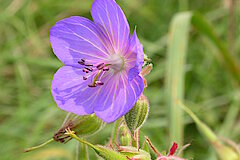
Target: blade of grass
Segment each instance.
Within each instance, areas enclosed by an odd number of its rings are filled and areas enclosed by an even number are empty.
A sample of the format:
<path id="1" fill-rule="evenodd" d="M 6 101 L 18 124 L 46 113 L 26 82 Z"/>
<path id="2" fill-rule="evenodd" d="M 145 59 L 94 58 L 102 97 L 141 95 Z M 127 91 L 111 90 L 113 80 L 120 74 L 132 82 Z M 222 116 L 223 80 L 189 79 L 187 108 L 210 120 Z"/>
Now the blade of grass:
<path id="1" fill-rule="evenodd" d="M 238 86 L 240 86 L 240 68 L 238 62 L 236 61 L 237 57 L 236 59 L 233 54 L 232 54 L 228 51 L 226 46 L 224 42 L 218 37 L 214 30 L 214 27 L 210 24 L 207 21 L 202 15 L 196 12 L 195 12 L 192 17 L 191 20 L 191 24 L 199 31 L 209 39 L 216 47 L 219 51 L 219 53 L 216 58 L 220 58 L 221 62 L 223 63 L 225 67 L 232 76 L 237 83 Z"/>
<path id="2" fill-rule="evenodd" d="M 239 108 L 240 102 L 239 97 L 239 93 L 236 93 L 234 96 L 233 100 L 234 100 L 229 109 L 228 110 L 227 114 L 226 115 L 223 123 L 220 129 L 219 134 L 220 134 L 224 136 L 229 137 L 233 128 L 234 124 L 237 119 L 237 117 L 239 113 L 240 107 Z"/>
<path id="3" fill-rule="evenodd" d="M 17 96 L 18 94 L 18 109 L 16 113 L 17 117 L 18 117 L 25 122 L 27 121 L 27 117 L 29 116 L 25 111 L 25 110 L 28 105 L 28 100 L 29 96 L 28 91 L 28 84 L 31 84 L 31 78 L 28 66 L 21 62 L 17 62 L 16 64 L 15 62 L 15 69 L 16 81 L 18 89 Z M 13 51 L 13 56 L 18 57 L 18 55 L 21 55 L 22 53 L 20 48 L 16 48 L 14 52 Z"/>
<path id="4" fill-rule="evenodd" d="M 2 57 L 1 61 L 4 63 L 2 64 L 9 63 L 21 62 L 28 65 L 36 66 L 49 69 L 49 68 L 52 69 L 57 69 L 61 67 L 63 65 L 59 60 L 51 58 L 47 59 L 43 58 L 41 58 L 22 56 L 14 57 L 16 56 L 9 55 L 6 53 L 7 54 L 3 54 Z"/>
<path id="5" fill-rule="evenodd" d="M 189 4 L 188 0 L 179 0 L 179 9 L 180 11 L 184 11 L 188 10 L 189 6 Z"/>
<path id="6" fill-rule="evenodd" d="M 219 137 L 204 123 L 187 107 L 180 101 L 177 100 L 176 103 L 191 117 L 197 126 L 199 130 L 202 134 L 208 141 L 210 143 L 217 153 L 220 159 L 225 160 L 238 160 L 239 158 L 239 156 L 235 150 L 231 147 L 224 144 L 223 143 Z"/>
<path id="7" fill-rule="evenodd" d="M 228 51 L 224 43 L 217 35 L 214 30 L 214 27 L 209 24 L 204 17 L 200 14 L 196 12 L 183 12 L 175 15 L 171 23 L 168 41 L 167 69 L 166 80 L 166 87 L 167 105 L 169 108 L 168 112 L 170 123 L 169 127 L 170 137 L 170 141 L 176 141 L 182 145 L 183 133 L 183 120 L 181 111 L 176 103 L 176 98 L 183 102 L 184 90 L 184 71 L 185 57 L 187 50 L 188 37 L 190 30 L 190 24 L 194 27 L 209 39 L 219 51 L 217 56 L 221 61 L 224 65 L 227 70 L 232 76 L 239 87 L 240 85 L 240 67 L 233 54 Z"/>
<path id="8" fill-rule="evenodd" d="M 188 38 L 190 27 L 190 20 L 192 15 L 191 12 L 184 12 L 176 15 L 173 19 L 171 23 L 171 27 L 169 32 L 168 43 L 167 65 L 166 80 L 166 87 L 167 105 L 169 108 L 168 112 L 169 118 L 169 123 L 170 141 L 176 141 L 179 145 L 183 145 L 183 129 L 184 125 L 182 111 L 176 103 L 176 99 L 183 101 L 184 93 L 184 70 L 185 58 L 187 51 Z"/>

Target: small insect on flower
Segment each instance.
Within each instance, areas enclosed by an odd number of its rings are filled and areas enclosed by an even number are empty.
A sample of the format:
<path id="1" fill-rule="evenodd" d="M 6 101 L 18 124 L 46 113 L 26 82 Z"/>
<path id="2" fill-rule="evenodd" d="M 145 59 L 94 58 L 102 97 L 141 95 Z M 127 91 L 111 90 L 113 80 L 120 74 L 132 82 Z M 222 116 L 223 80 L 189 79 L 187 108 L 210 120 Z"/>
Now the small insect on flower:
<path id="1" fill-rule="evenodd" d="M 52 94 L 59 108 L 80 115 L 85 115 L 94 113 L 100 118 L 106 122 L 111 123 L 127 113 L 132 108 L 143 91 L 144 87 L 144 83 L 142 78 L 139 74 L 143 65 L 144 57 L 143 48 L 138 38 L 135 30 L 132 36 L 131 36 L 128 22 L 122 10 L 114 0 L 95 0 L 92 5 L 91 12 L 94 22 L 83 17 L 75 16 L 61 20 L 54 25 L 50 31 L 50 41 L 54 53 L 65 65 L 56 72 L 53 79 L 51 89 Z"/>

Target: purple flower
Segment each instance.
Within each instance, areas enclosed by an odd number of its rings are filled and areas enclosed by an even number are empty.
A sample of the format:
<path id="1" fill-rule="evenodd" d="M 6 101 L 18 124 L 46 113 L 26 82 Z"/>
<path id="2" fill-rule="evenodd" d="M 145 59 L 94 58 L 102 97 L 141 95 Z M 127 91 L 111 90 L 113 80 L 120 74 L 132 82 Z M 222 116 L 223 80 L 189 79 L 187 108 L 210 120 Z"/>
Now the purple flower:
<path id="1" fill-rule="evenodd" d="M 53 79 L 51 89 L 52 94 L 59 108 L 79 115 L 83 115 L 95 113 L 100 118 L 109 123 L 114 121 L 128 112 L 133 106 L 143 91 L 144 85 L 142 77 L 139 74 L 141 70 L 144 58 L 143 48 L 136 34 L 136 29 L 131 37 L 128 22 L 121 8 L 116 4 L 115 0 L 95 0 L 92 5 L 91 12 L 94 22 L 82 17 L 75 16 L 61 20 L 54 25 L 50 31 L 50 39 L 51 45 L 55 54 L 65 65 L 56 72 Z"/>

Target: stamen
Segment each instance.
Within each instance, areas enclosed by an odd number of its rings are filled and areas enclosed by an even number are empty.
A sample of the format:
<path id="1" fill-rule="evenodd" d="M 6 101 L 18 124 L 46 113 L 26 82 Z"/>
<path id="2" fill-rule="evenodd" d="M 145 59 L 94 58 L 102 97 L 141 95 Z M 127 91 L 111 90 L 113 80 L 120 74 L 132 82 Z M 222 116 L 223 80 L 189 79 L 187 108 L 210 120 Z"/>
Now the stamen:
<path id="1" fill-rule="evenodd" d="M 97 65 L 96 68 L 97 70 L 98 68 L 98 71 L 93 80 L 92 84 L 87 85 L 90 87 L 95 87 L 104 85 L 104 83 L 102 81 L 98 80 L 99 76 L 100 76 L 101 72 L 108 71 L 109 69 L 109 67 L 108 67 L 110 64 L 101 63 Z M 86 60 L 84 59 L 80 59 L 82 60 L 78 61 L 78 63 L 85 66 L 82 71 L 86 73 L 93 72 L 93 70 L 95 74 L 95 68 L 92 68 L 93 66 L 95 67 L 95 65 L 91 64 L 85 64 Z M 83 76 L 83 80 L 87 80 L 88 78 L 88 76 Z"/>
<path id="2" fill-rule="evenodd" d="M 93 69 L 88 67 L 86 67 L 84 68 L 91 72 L 93 71 Z"/>
<path id="3" fill-rule="evenodd" d="M 83 62 L 85 62 L 85 59 L 83 58 L 80 60 Z"/>
<path id="4" fill-rule="evenodd" d="M 102 63 L 98 65 L 97 64 L 97 69 L 101 70 L 106 66 L 104 65 L 106 64 Z"/>
<path id="5" fill-rule="evenodd" d="M 99 86 L 104 85 L 104 83 L 100 81 L 96 81 L 95 83 L 97 86 L 101 85 Z"/>
<path id="6" fill-rule="evenodd" d="M 85 67 L 83 70 L 83 72 L 88 73 L 89 73 L 89 69 L 88 71 Z"/>
<path id="7" fill-rule="evenodd" d="M 97 86 L 94 84 L 89 84 L 88 86 L 92 88 Z"/>
<path id="8" fill-rule="evenodd" d="M 90 67 L 94 65 L 90 64 L 85 64 L 85 66 L 86 66 Z"/>
<path id="9" fill-rule="evenodd" d="M 78 62 L 80 65 L 84 65 L 86 64 L 82 61 L 78 61 Z"/>
<path id="10" fill-rule="evenodd" d="M 108 71 L 109 69 L 109 67 L 105 67 L 107 68 L 103 68 L 103 71 Z"/>

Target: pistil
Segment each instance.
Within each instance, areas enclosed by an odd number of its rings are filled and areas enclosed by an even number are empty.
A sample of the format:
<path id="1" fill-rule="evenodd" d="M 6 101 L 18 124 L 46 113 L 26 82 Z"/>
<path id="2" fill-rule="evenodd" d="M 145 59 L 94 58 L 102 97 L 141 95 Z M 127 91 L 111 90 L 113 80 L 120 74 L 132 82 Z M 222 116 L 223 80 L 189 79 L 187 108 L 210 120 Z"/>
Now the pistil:
<path id="1" fill-rule="evenodd" d="M 95 77 L 94 78 L 93 82 L 92 83 L 92 84 L 87 85 L 90 87 L 96 87 L 97 85 L 96 86 L 96 81 L 97 81 L 99 76 L 102 71 L 103 70 L 99 70 Z"/>

